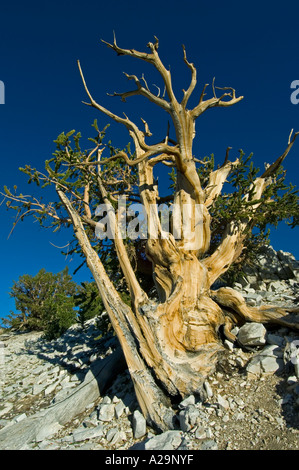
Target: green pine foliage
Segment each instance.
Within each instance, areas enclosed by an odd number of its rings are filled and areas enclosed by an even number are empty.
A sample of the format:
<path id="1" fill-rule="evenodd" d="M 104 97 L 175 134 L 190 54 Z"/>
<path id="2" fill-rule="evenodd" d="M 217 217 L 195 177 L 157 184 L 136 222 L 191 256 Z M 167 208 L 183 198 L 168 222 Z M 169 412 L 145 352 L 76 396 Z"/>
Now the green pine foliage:
<path id="1" fill-rule="evenodd" d="M 278 167 L 272 181 L 263 193 L 260 200 L 252 200 L 253 192 L 251 186 L 255 178 L 259 177 L 260 169 L 255 167 L 252 160 L 253 153 L 246 157 L 243 151 L 239 149 L 239 164 L 233 168 L 224 187 L 228 192 L 224 192 L 218 196 L 210 211 L 212 222 L 211 226 L 212 236 L 209 255 L 217 248 L 227 224 L 233 221 L 237 224 L 251 217 L 251 221 L 244 234 L 244 249 L 237 262 L 230 267 L 222 280 L 231 285 L 243 272 L 244 266 L 252 263 L 263 246 L 268 245 L 270 241 L 271 229 L 278 227 L 279 223 L 284 222 L 292 228 L 297 227 L 299 218 L 298 191 L 292 183 L 286 184 L 286 173 L 282 166 Z M 206 164 L 200 168 L 199 173 L 203 187 L 207 185 L 209 173 L 214 167 L 214 155 L 206 159 Z M 249 194 L 248 198 L 244 199 L 244 194 Z M 256 208 L 257 202 L 262 203 Z"/>
<path id="2" fill-rule="evenodd" d="M 268 245 L 270 241 L 271 228 L 277 228 L 280 222 L 284 222 L 292 228 L 298 227 L 299 219 L 298 191 L 294 185 L 286 183 L 286 172 L 282 166 L 278 167 L 271 183 L 264 192 L 260 200 L 252 200 L 253 192 L 251 186 L 255 178 L 259 177 L 260 169 L 254 166 L 252 159 L 253 154 L 246 156 L 243 151 L 239 150 L 239 163 L 233 167 L 224 186 L 224 190 L 217 198 L 209 209 L 211 217 L 211 244 L 206 256 L 211 255 L 219 244 L 227 224 L 233 221 L 237 224 L 251 217 L 251 222 L 245 231 L 244 248 L 242 253 L 237 262 L 233 264 L 225 274 L 221 281 L 231 286 L 243 273 L 244 266 L 252 263 L 263 246 Z M 198 171 L 202 187 L 206 188 L 209 183 L 210 172 L 215 170 L 215 159 L 213 153 L 211 156 L 202 158 Z M 169 188 L 174 190 L 176 186 L 176 172 L 173 168 L 169 175 L 171 183 Z M 244 194 L 249 194 L 248 199 L 244 199 Z M 256 208 L 257 202 L 261 204 Z"/>
<path id="3" fill-rule="evenodd" d="M 51 339 L 59 336 L 72 324 L 76 321 L 76 315 L 75 306 L 73 298 L 77 290 L 77 286 L 70 276 L 67 267 L 62 271 L 55 274 L 42 269 L 34 276 L 27 274 L 20 276 L 18 280 L 14 282 L 9 295 L 14 299 L 17 312 L 11 312 L 4 323 L 10 327 L 19 330 L 31 330 L 44 331 L 46 336 Z"/>
<path id="4" fill-rule="evenodd" d="M 74 296 L 75 304 L 79 307 L 78 314 L 78 319 L 79 323 L 83 326 L 86 321 L 97 316 L 101 315 L 104 309 L 102 299 L 100 295 L 95 282 L 83 282 L 79 288 L 78 293 Z"/>
<path id="5" fill-rule="evenodd" d="M 9 295 L 15 300 L 16 312 L 11 312 L 9 316 L 2 320 L 3 326 L 14 329 L 18 331 L 42 331 L 47 340 L 55 339 L 59 337 L 72 325 L 78 322 L 83 326 L 86 321 L 94 317 L 99 317 L 99 329 L 108 331 L 108 317 L 102 317 L 103 307 L 102 300 L 94 283 L 84 283 L 80 286 L 74 282 L 66 267 L 63 271 L 55 274 L 42 269 L 34 276 L 27 274 L 20 276 L 18 280 L 14 282 Z"/>
<path id="6" fill-rule="evenodd" d="M 58 338 L 72 325 L 77 322 L 77 314 L 76 314 L 74 297 L 66 294 L 67 293 L 60 292 L 53 297 L 49 297 L 45 302 L 43 313 L 43 330 L 45 339 L 50 340 Z"/>
<path id="7" fill-rule="evenodd" d="M 93 126 L 96 136 L 89 139 L 93 147 L 82 151 L 82 137 L 80 133 L 73 130 L 67 133 L 61 133 L 55 141 L 56 149 L 51 159 L 45 162 L 45 171 L 42 172 L 28 165 L 20 169 L 28 178 L 28 183 L 35 183 L 42 189 L 48 186 L 57 186 L 68 194 L 74 208 L 82 218 L 86 234 L 93 248 L 99 256 L 108 274 L 128 304 L 130 300 L 113 241 L 96 237 L 95 230 L 86 212 L 86 206 L 84 202 L 84 190 L 88 186 L 90 212 L 93 224 L 98 221 L 95 212 L 98 205 L 104 202 L 98 181 L 99 171 L 102 185 L 112 206 L 116 208 L 118 195 L 127 195 L 127 208 L 134 202 L 140 202 L 136 166 L 130 166 L 121 157 L 111 158 L 119 154 L 120 150 L 112 146 L 111 141 L 106 142 L 108 125 L 101 132 L 95 119 Z M 244 265 L 255 259 L 260 248 L 269 242 L 270 229 L 283 221 L 293 228 L 298 225 L 299 218 L 298 201 L 298 190 L 291 184 L 286 184 L 286 174 L 281 166 L 277 166 L 276 173 L 271 175 L 272 181 L 262 195 L 259 201 L 253 200 L 252 182 L 260 175 L 260 170 L 253 165 L 251 153 L 248 157 L 240 149 L 238 165 L 233 166 L 221 193 L 209 209 L 211 217 L 211 239 L 210 250 L 204 256 L 209 256 L 216 249 L 220 242 L 226 227 L 232 220 L 236 224 L 245 220 L 251 220 L 244 234 L 244 248 L 239 258 L 226 274 L 226 279 L 230 282 L 240 274 Z M 32 216 L 44 227 L 50 227 L 55 231 L 70 227 L 71 223 L 59 198 L 54 196 L 49 203 L 32 195 L 18 194 L 15 186 L 12 191 L 5 186 L 3 195 L 8 209 L 14 209 L 16 213 L 15 225 L 28 216 Z M 144 240 L 133 240 L 124 239 L 131 263 L 143 288 L 148 291 L 154 288 L 150 263 L 146 257 Z M 75 307 L 79 313 L 77 318 L 82 324 L 102 307 L 95 284 L 84 283 L 78 290 L 75 297 Z M 41 329 L 45 328 L 40 310 L 40 303 L 27 307 L 27 301 L 16 298 L 21 308 L 17 307 L 21 313 L 11 316 L 11 322 Z M 197 161 L 199 178 L 204 189 L 208 184 L 210 172 L 215 169 L 215 159 L 212 155 Z M 69 307 L 57 312 L 57 324 L 54 329 L 57 335 L 68 324 L 62 319 L 71 317 L 71 303 L 65 299 Z M 68 255 L 83 258 L 76 271 L 87 262 L 74 234 L 68 248 Z M 176 171 L 173 167 L 169 177 L 169 195 L 159 199 L 171 204 L 176 187 Z M 124 149 L 130 160 L 135 159 L 129 145 Z M 53 318 L 53 305 L 49 312 L 49 318 Z M 99 169 L 99 153 L 101 165 Z M 81 307 L 76 303 L 81 301 Z M 61 303 L 57 302 L 57 309 Z"/>

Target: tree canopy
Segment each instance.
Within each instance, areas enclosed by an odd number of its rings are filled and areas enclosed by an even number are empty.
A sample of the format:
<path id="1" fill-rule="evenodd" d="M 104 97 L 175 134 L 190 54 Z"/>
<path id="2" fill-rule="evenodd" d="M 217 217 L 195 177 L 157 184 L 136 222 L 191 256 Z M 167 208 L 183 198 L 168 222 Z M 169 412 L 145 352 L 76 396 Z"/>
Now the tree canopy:
<path id="1" fill-rule="evenodd" d="M 74 282 L 66 267 L 64 270 L 56 274 L 47 271 L 43 268 L 34 276 L 27 274 L 21 275 L 18 280 L 14 281 L 9 295 L 15 300 L 16 312 L 11 312 L 6 318 L 2 319 L 3 325 L 10 328 L 21 331 L 43 331 L 46 339 L 52 339 L 60 337 L 70 326 L 78 322 L 83 326 L 86 321 L 95 317 L 99 317 L 99 326 L 103 331 L 107 330 L 108 325 L 106 317 L 101 322 L 101 315 L 103 311 L 103 303 L 94 282 L 86 282 L 79 285 Z"/>
<path id="2" fill-rule="evenodd" d="M 16 329 L 23 329 L 45 331 L 46 336 L 58 336 L 76 321 L 76 316 L 74 300 L 78 287 L 71 277 L 68 272 L 68 267 L 61 272 L 54 274 L 42 269 L 34 276 L 27 274 L 21 275 L 17 281 L 14 281 L 9 295 L 14 299 L 17 312 L 11 312 L 5 323 Z"/>

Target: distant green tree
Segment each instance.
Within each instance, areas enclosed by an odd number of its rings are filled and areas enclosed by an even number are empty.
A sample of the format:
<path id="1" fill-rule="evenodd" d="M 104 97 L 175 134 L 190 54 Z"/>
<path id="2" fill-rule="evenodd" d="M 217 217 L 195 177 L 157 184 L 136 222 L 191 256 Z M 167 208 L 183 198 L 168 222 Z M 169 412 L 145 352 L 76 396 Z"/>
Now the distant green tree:
<path id="1" fill-rule="evenodd" d="M 50 340 L 55 339 L 59 337 L 73 324 L 77 322 L 77 316 L 75 308 L 75 302 L 74 297 L 62 292 L 53 297 L 49 298 L 45 301 L 44 318 L 44 326 L 43 330 L 46 339 Z"/>
<path id="2" fill-rule="evenodd" d="M 45 331 L 46 336 L 51 339 L 60 335 L 77 320 L 74 298 L 79 288 L 69 275 L 67 266 L 63 271 L 55 274 L 42 269 L 34 276 L 27 274 L 20 276 L 18 281 L 14 281 L 10 294 L 10 296 L 14 298 L 17 312 L 11 312 L 7 319 L 2 321 L 6 326 L 18 329 Z"/>

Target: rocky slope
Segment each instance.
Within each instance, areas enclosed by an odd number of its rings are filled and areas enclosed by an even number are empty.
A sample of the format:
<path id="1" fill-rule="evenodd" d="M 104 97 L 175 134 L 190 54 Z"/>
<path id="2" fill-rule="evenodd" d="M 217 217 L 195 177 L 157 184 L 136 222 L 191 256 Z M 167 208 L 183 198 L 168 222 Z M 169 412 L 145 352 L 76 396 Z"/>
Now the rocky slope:
<path id="1" fill-rule="evenodd" d="M 200 397 L 191 396 L 177 404 L 177 430 L 159 434 L 147 426 L 140 412 L 128 372 L 115 369 L 115 380 L 99 395 L 100 384 L 96 382 L 96 371 L 101 362 L 112 358 L 117 345 L 116 339 L 111 335 L 100 338 L 95 320 L 90 320 L 83 329 L 78 325 L 73 326 L 58 341 L 44 342 L 41 334 L 34 332 L 21 334 L 4 331 L 0 336 L 0 449 L 34 449 L 38 450 L 59 449 L 104 449 L 119 450 L 136 449 L 159 450 L 184 449 L 188 450 L 219 449 L 299 449 L 299 334 L 284 328 L 266 328 L 261 324 L 247 323 L 237 331 L 237 345 L 225 340 L 227 353 L 215 373 L 205 384 L 205 393 Z M 269 246 L 261 256 L 257 267 L 248 269 L 246 277 L 233 287 L 238 288 L 252 305 L 271 303 L 296 306 L 298 296 L 299 266 L 292 255 L 274 250 Z"/>

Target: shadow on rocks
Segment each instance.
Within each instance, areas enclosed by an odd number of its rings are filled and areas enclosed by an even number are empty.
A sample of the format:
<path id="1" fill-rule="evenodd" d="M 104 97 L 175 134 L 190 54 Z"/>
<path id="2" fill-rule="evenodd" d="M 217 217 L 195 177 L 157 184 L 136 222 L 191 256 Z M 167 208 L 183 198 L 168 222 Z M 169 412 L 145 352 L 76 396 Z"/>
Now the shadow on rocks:
<path id="1" fill-rule="evenodd" d="M 281 407 L 282 416 L 284 420 L 287 427 L 291 429 L 299 430 L 299 378 L 296 373 L 294 365 L 291 360 L 292 358 L 289 354 L 288 348 L 286 348 L 284 357 L 286 364 L 285 369 L 283 375 L 280 374 L 282 381 L 276 386 L 276 391 L 280 397 L 279 403 Z"/>

